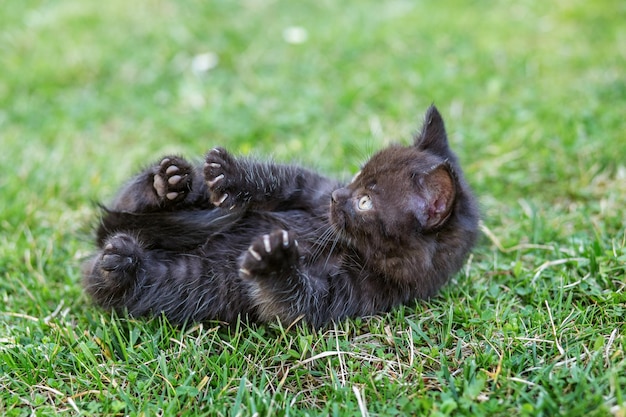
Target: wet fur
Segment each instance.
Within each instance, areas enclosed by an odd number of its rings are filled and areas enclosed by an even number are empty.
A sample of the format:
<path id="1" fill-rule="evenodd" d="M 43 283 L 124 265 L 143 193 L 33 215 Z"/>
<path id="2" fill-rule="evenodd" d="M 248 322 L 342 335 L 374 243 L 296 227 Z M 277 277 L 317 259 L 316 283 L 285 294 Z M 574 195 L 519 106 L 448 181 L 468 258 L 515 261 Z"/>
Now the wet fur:
<path id="1" fill-rule="evenodd" d="M 277 318 L 286 324 L 302 318 L 315 327 L 337 319 L 375 314 L 435 294 L 462 266 L 477 237 L 478 215 L 475 199 L 464 179 L 456 157 L 449 148 L 443 121 L 435 106 L 428 109 L 422 129 L 410 146 L 394 145 L 375 154 L 350 184 L 343 184 L 298 166 L 236 158 L 220 147 L 208 152 L 204 166 L 197 167 L 176 156 L 168 156 L 131 179 L 108 207 L 104 208 L 96 239 L 99 251 L 84 264 L 84 285 L 87 292 L 99 306 L 139 316 L 164 313 L 173 323 L 219 319 L 229 322 L 244 314 L 252 321 L 266 322 Z"/>

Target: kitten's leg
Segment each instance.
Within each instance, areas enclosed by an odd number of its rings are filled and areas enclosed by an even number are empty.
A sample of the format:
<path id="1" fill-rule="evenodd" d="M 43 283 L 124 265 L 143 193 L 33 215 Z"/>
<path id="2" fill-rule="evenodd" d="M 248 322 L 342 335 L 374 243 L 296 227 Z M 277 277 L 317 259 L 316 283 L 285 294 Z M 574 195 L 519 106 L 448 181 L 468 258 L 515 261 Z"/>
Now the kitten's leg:
<path id="1" fill-rule="evenodd" d="M 250 295 L 253 302 L 257 307 L 259 318 L 263 321 L 270 321 L 278 317 L 284 324 L 290 324 L 299 318 L 303 316 L 314 325 L 318 324 L 318 315 L 311 303 L 319 289 L 315 288 L 315 283 L 308 279 L 300 267 L 300 258 L 297 241 L 292 233 L 284 230 L 279 230 L 257 238 L 241 258 L 239 274 L 241 279 L 250 283 Z"/>
<path id="2" fill-rule="evenodd" d="M 204 167 L 205 180 L 210 193 L 210 200 L 215 206 L 230 208 L 245 206 L 256 209 L 272 210 L 279 209 L 302 209 L 317 208 L 321 205 L 327 205 L 330 200 L 330 193 L 338 186 L 334 182 L 313 172 L 297 166 L 258 162 L 244 158 L 235 158 L 222 148 L 215 148 L 207 154 Z"/>
<path id="3" fill-rule="evenodd" d="M 252 312 L 247 294 L 247 285 L 235 277 L 236 270 L 226 265 L 216 266 L 216 260 L 208 260 L 202 250 L 183 252 L 165 251 L 144 246 L 132 236 L 124 233 L 118 233 L 106 240 L 102 251 L 84 265 L 84 287 L 95 303 L 103 308 L 119 311 L 126 311 L 134 317 L 163 314 L 173 323 L 180 324 L 190 321 L 203 321 L 217 319 L 228 321 L 234 321 L 239 314 L 245 315 Z"/>
<path id="4" fill-rule="evenodd" d="M 85 289 L 98 304 L 106 308 L 116 308 L 123 307 L 126 299 L 135 282 L 139 265 L 143 256 L 143 250 L 137 241 L 131 235 L 119 233 L 107 239 L 101 252 L 85 264 L 84 269 L 85 283 Z"/>
<path id="5" fill-rule="evenodd" d="M 165 156 L 159 163 L 152 166 L 133 178 L 121 189 L 110 208 L 117 211 L 136 212 L 152 211 L 162 209 L 170 209 L 182 204 L 190 204 L 192 200 L 202 195 L 205 188 L 204 182 L 193 177 L 198 175 L 190 164 L 182 158 L 177 156 Z M 187 198 L 191 195 L 195 196 L 191 198 Z"/>

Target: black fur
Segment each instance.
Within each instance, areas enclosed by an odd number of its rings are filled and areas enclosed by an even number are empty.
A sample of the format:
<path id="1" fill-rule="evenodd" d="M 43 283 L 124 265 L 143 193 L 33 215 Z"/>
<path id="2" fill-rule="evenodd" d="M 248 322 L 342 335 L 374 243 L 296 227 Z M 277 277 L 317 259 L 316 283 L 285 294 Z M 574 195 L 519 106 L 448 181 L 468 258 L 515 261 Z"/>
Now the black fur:
<path id="1" fill-rule="evenodd" d="M 411 146 L 392 146 L 375 154 L 351 183 L 345 185 L 298 166 L 259 162 L 244 158 L 236 158 L 220 147 L 208 153 L 203 167 L 195 167 L 179 157 L 169 156 L 126 183 L 110 207 L 104 209 L 97 235 L 98 252 L 84 265 L 84 286 L 95 302 L 106 309 L 126 310 L 133 316 L 164 313 L 174 323 L 217 319 L 231 322 L 241 314 L 261 323 L 278 318 L 285 324 L 301 318 L 318 327 L 332 320 L 387 311 L 398 305 L 434 295 L 461 267 L 478 235 L 478 209 L 455 156 L 449 148 L 442 118 L 434 106 L 428 109 L 423 127 Z"/>

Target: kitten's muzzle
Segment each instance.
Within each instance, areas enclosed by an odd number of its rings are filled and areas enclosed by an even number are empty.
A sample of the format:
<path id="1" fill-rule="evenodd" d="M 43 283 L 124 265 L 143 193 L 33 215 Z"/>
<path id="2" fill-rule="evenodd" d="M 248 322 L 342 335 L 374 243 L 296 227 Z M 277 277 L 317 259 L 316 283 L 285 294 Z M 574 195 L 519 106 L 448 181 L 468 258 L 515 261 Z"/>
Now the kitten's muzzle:
<path id="1" fill-rule="evenodd" d="M 351 195 L 351 193 L 349 189 L 345 188 L 341 188 L 332 192 L 331 196 L 332 202 L 336 204 L 339 203 L 345 203 L 345 202 Z"/>
<path id="2" fill-rule="evenodd" d="M 352 196 L 352 192 L 347 188 L 341 188 L 332 192 L 331 197 L 331 221 L 341 229 L 346 229 L 348 222 L 348 218 L 353 220 L 355 215 L 353 204 L 351 204 L 350 200 Z"/>

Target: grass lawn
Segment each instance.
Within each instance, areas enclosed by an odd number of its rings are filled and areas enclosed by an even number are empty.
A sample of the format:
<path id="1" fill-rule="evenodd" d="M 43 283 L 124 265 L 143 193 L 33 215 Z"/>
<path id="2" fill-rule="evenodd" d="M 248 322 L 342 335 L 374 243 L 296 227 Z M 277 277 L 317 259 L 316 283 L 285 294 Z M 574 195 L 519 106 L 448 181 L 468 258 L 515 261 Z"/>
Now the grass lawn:
<path id="1" fill-rule="evenodd" d="M 0 242 L 0 415 L 262 416 L 271 415 L 395 416 L 422 415 L 626 416 L 626 24 L 626 4 L 623 0 L 489 1 L 417 1 L 157 0 L 121 1 L 24 0 L 2 2 L 0 9 Z M 118 186 L 138 168 L 168 152 L 200 157 L 217 144 L 239 153 L 293 160 L 348 179 L 371 152 L 393 141 L 408 141 L 429 104 L 435 102 L 445 117 L 451 140 L 480 199 L 484 218 L 484 236 L 464 269 L 436 298 L 377 317 L 348 320 L 321 330 L 211 323 L 176 329 L 162 319 L 134 320 L 106 313 L 92 306 L 81 290 L 80 262 L 92 250 L 91 231 L 97 216 L 94 201 L 110 198 Z"/>

